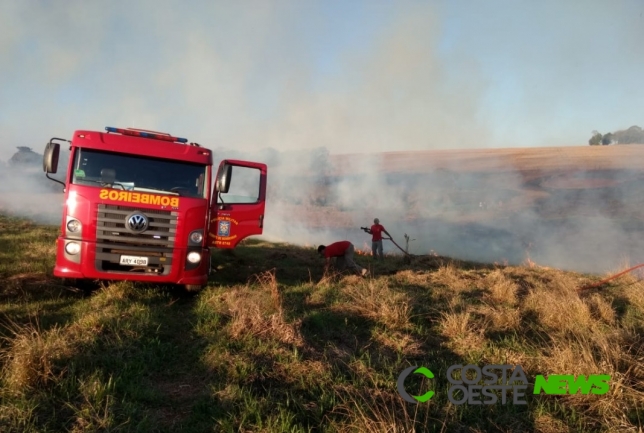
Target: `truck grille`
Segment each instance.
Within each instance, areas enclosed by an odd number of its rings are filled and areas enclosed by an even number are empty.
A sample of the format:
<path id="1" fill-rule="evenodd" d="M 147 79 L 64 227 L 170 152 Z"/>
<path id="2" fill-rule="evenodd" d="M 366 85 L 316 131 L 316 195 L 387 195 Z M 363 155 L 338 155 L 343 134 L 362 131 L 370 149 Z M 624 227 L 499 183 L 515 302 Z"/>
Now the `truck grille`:
<path id="1" fill-rule="evenodd" d="M 97 269 L 102 271 L 123 272 L 138 272 L 165 275 L 169 274 L 172 262 L 172 253 L 176 236 L 178 213 L 170 211 L 138 208 L 134 207 L 98 204 L 96 243 L 97 241 L 96 263 Z M 132 233 L 126 227 L 126 220 L 131 213 L 137 211 L 148 217 L 149 225 L 143 233 Z M 128 255 L 148 258 L 148 266 L 129 266 L 120 264 L 120 255 Z"/>

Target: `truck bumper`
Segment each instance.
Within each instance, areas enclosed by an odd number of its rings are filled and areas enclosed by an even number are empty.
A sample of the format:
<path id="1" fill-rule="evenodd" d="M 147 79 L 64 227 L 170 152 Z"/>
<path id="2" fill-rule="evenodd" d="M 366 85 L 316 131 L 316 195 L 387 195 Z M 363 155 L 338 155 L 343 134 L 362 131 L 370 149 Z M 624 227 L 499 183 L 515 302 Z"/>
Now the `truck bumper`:
<path id="1" fill-rule="evenodd" d="M 199 249 L 201 256 L 201 261 L 192 268 L 186 269 L 188 264 L 186 257 L 189 251 L 196 251 L 192 248 L 176 248 L 172 250 L 173 260 L 170 271 L 164 275 L 152 273 L 146 273 L 135 271 L 120 271 L 116 270 L 104 271 L 96 268 L 96 244 L 92 242 L 58 237 L 57 242 L 56 264 L 53 272 L 55 276 L 63 278 L 111 280 L 124 280 L 166 284 L 203 285 L 207 284 L 210 267 L 210 249 Z M 76 243 L 79 247 L 79 252 L 71 255 L 65 247 L 70 243 Z"/>

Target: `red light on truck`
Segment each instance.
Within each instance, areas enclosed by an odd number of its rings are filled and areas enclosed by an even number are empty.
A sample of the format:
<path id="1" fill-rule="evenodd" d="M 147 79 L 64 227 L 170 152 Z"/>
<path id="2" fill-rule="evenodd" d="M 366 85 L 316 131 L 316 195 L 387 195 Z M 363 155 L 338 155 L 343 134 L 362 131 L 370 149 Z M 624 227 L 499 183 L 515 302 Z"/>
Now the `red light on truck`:
<path id="1" fill-rule="evenodd" d="M 110 127 L 105 127 L 106 131 L 109 133 L 118 133 L 123 135 L 136 136 L 145 138 L 149 138 L 173 142 L 187 143 L 189 141 L 184 138 L 174 137 L 167 133 L 151 132 L 144 130 L 130 128 L 126 129 Z"/>

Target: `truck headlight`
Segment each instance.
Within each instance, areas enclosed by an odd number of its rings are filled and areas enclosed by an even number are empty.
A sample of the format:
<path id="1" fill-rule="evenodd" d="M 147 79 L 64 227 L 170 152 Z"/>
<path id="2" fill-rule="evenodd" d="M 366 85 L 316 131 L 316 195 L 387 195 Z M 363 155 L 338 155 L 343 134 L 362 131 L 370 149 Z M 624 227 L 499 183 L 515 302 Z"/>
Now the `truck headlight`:
<path id="1" fill-rule="evenodd" d="M 197 252 L 194 251 L 187 254 L 187 260 L 191 263 L 195 264 L 200 262 L 201 258 L 201 254 Z"/>
<path id="2" fill-rule="evenodd" d="M 65 245 L 65 250 L 68 254 L 73 255 L 75 255 L 79 253 L 81 248 L 79 243 L 74 242 L 70 242 Z"/>
<path id="3" fill-rule="evenodd" d="M 197 244 L 201 244 L 201 243 L 203 239 L 203 235 L 201 230 L 197 230 L 190 233 L 189 238 L 191 242 Z"/>
<path id="4" fill-rule="evenodd" d="M 67 228 L 69 232 L 74 233 L 80 232 L 82 225 L 77 219 L 70 219 L 67 223 Z"/>

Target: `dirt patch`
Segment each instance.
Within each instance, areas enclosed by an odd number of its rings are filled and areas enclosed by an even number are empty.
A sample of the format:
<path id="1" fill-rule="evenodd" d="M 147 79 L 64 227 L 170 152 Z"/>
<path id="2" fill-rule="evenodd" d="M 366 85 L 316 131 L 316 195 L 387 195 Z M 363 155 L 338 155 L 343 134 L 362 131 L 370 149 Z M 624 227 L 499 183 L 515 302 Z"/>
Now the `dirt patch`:
<path id="1" fill-rule="evenodd" d="M 43 284 L 56 284 L 56 280 L 52 277 L 44 273 L 32 273 L 24 273 L 8 276 L 5 281 L 17 283 L 24 285 Z"/>
<path id="2" fill-rule="evenodd" d="M 3 292 L 17 292 L 21 290 L 45 288 L 60 288 L 64 287 L 59 280 L 56 279 L 51 276 L 41 272 L 34 272 L 32 273 L 24 273 L 13 275 L 3 278 L 5 282 Z"/>
<path id="3" fill-rule="evenodd" d="M 163 396 L 164 406 L 157 408 L 153 413 L 157 420 L 162 424 L 168 426 L 176 425 L 189 417 L 192 411 L 193 406 L 199 399 L 205 395 L 207 390 L 204 379 L 202 377 L 187 375 L 178 377 L 170 378 L 158 379 L 154 381 L 154 389 Z"/>
<path id="4" fill-rule="evenodd" d="M 30 273 L 24 273 L 7 276 L 0 275 L 0 279 L 3 283 L 0 286 L 0 300 L 9 299 L 30 299 L 35 297 L 39 298 L 48 296 L 75 295 L 82 292 L 81 288 L 63 284 L 62 280 L 56 278 L 41 272 L 34 272 Z"/>

